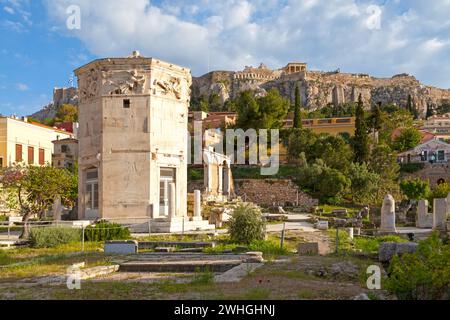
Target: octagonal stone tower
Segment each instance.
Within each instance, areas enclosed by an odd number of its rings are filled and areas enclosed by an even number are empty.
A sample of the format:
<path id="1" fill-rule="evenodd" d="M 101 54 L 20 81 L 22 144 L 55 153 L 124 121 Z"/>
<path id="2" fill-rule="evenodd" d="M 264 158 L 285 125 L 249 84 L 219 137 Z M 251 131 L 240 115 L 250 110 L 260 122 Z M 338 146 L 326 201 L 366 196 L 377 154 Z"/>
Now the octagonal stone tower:
<path id="1" fill-rule="evenodd" d="M 162 220 L 185 219 L 187 212 L 187 132 L 188 110 L 190 96 L 191 74 L 189 69 L 155 59 L 142 57 L 135 51 L 132 56 L 125 58 L 112 58 L 96 60 L 74 71 L 78 78 L 79 98 L 79 196 L 78 211 L 79 219 L 93 220 L 98 218 L 121 221 L 128 223 L 134 219 L 157 219 Z"/>

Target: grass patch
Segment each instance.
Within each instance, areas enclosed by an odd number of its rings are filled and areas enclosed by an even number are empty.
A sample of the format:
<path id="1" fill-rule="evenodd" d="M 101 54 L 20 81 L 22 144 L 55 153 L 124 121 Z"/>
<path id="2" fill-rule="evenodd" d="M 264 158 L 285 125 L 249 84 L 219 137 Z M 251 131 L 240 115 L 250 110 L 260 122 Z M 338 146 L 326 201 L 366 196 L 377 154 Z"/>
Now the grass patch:
<path id="1" fill-rule="evenodd" d="M 269 298 L 271 291 L 270 289 L 264 288 L 252 288 L 254 289 L 250 289 L 247 293 L 244 294 L 243 299 L 244 300 L 265 300 L 269 299 Z"/>
<path id="2" fill-rule="evenodd" d="M 276 241 L 270 239 L 268 240 L 256 241 L 252 242 L 249 246 L 250 251 L 258 251 L 263 252 L 263 254 L 265 258 L 269 258 L 278 256 L 282 255 L 286 255 L 291 254 L 285 245 L 282 249 L 280 246 L 280 243 Z"/>
<path id="3" fill-rule="evenodd" d="M 395 242 L 397 243 L 406 242 L 408 241 L 396 235 L 391 235 L 375 237 L 355 237 L 354 239 L 350 239 L 349 235 L 345 230 L 339 229 L 339 251 L 348 253 L 355 252 L 360 252 L 368 254 L 372 254 L 378 252 L 379 247 L 381 243 L 388 242 Z M 336 245 L 336 229 L 329 229 L 329 236 L 334 249 Z"/>
<path id="4" fill-rule="evenodd" d="M 331 214 L 333 210 L 347 210 L 349 214 L 357 214 L 360 209 L 360 208 L 355 206 L 349 205 L 348 206 L 342 205 L 341 206 L 324 204 L 319 206 L 319 209 L 322 209 L 325 215 L 326 214 Z"/>
<path id="5" fill-rule="evenodd" d="M 378 252 L 379 247 L 381 243 L 388 242 L 393 242 L 397 243 L 406 242 L 408 241 L 404 239 L 399 236 L 393 235 L 387 235 L 389 236 L 375 237 L 357 237 L 353 240 L 355 247 L 355 249 L 360 250 L 365 253 L 374 253 Z"/>
<path id="6" fill-rule="evenodd" d="M 298 298 L 302 300 L 310 300 L 314 298 L 315 296 L 315 295 L 311 290 L 305 289 L 300 289 L 298 293 Z"/>
<path id="7" fill-rule="evenodd" d="M 190 284 L 193 285 L 207 285 L 212 284 L 214 279 L 214 275 L 213 273 L 209 271 L 204 271 L 206 272 L 197 273 L 192 280 Z"/>

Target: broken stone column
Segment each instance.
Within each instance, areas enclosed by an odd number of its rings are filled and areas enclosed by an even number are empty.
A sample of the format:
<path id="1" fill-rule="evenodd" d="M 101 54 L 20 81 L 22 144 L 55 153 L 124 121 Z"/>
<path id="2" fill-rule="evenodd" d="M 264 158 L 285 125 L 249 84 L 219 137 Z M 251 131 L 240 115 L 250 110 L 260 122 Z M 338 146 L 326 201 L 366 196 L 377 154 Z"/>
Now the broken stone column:
<path id="1" fill-rule="evenodd" d="M 169 186 L 169 198 L 170 196 L 169 203 L 169 216 L 171 220 L 175 218 L 176 216 L 176 187 L 175 183 L 170 183 Z"/>
<path id="2" fill-rule="evenodd" d="M 433 230 L 444 231 L 446 230 L 447 210 L 447 199 L 434 199 L 433 218 Z"/>
<path id="3" fill-rule="evenodd" d="M 417 222 L 416 224 L 417 228 L 432 228 L 433 220 L 433 215 L 428 213 L 428 200 L 420 200 L 418 204 L 417 215 Z"/>
<path id="4" fill-rule="evenodd" d="M 52 210 L 53 220 L 55 221 L 59 221 L 61 220 L 62 212 L 62 206 L 61 199 L 58 195 L 58 197 L 56 197 L 54 202 L 52 206 Z"/>
<path id="5" fill-rule="evenodd" d="M 381 210 L 381 221 L 380 232 L 383 233 L 395 233 L 397 232 L 395 224 L 395 200 L 392 195 L 387 195 L 384 199 L 383 204 Z"/>
<path id="6" fill-rule="evenodd" d="M 194 215 L 193 220 L 196 221 L 200 221 L 202 220 L 201 203 L 201 193 L 199 190 L 195 190 L 194 193 Z"/>

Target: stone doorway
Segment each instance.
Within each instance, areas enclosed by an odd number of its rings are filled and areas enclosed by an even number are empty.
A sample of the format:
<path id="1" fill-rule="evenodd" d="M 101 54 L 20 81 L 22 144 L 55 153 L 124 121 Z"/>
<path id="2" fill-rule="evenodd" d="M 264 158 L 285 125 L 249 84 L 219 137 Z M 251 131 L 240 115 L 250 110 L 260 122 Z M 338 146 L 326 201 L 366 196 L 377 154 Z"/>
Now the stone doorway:
<path id="1" fill-rule="evenodd" d="M 170 189 L 170 183 L 176 183 L 176 170 L 172 168 L 160 168 L 160 188 L 159 197 L 160 201 L 159 206 L 159 210 L 160 216 L 168 216 L 170 211 L 170 196 L 171 198 Z"/>

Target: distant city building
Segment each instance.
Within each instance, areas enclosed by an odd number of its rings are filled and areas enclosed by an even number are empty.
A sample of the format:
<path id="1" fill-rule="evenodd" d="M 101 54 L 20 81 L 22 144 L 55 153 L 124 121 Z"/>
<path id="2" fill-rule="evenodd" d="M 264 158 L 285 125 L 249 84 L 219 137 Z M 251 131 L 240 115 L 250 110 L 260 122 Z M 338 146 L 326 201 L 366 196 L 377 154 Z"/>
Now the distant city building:
<path id="1" fill-rule="evenodd" d="M 431 117 L 424 121 L 422 128 L 422 129 L 427 131 L 433 134 L 439 139 L 443 140 L 444 141 L 450 140 L 450 115 L 448 112 L 447 114 L 441 115 L 435 115 Z"/>
<path id="2" fill-rule="evenodd" d="M 450 158 L 450 144 L 449 144 L 438 139 L 433 139 L 421 144 L 414 148 L 398 154 L 399 162 L 404 163 L 441 163 L 445 163 L 449 162 Z"/>
<path id="3" fill-rule="evenodd" d="M 355 122 L 356 118 L 352 117 L 347 117 L 343 118 L 331 118 L 309 119 L 302 119 L 302 127 L 305 129 L 309 129 L 318 134 L 324 133 L 332 135 L 342 135 L 350 137 L 355 134 Z M 293 128 L 293 119 L 286 119 L 284 122 L 284 128 Z"/>
<path id="4" fill-rule="evenodd" d="M 227 128 L 231 127 L 235 125 L 237 120 L 237 112 L 208 112 L 208 113 L 200 111 L 189 112 L 189 119 L 190 129 L 193 130 L 194 121 L 202 121 L 203 130 L 214 129 L 220 129 Z"/>
<path id="5" fill-rule="evenodd" d="M 29 122 L 27 118 L 7 117 L 0 117 L 0 167 L 6 167 L 14 165 L 16 163 L 21 163 L 29 165 L 41 165 L 52 164 L 53 141 L 58 140 L 65 139 L 74 137 L 71 133 L 61 130 L 43 125 L 39 123 Z"/>
<path id="6" fill-rule="evenodd" d="M 64 139 L 58 140 L 53 141 L 54 147 L 52 158 L 53 166 L 59 168 L 66 168 L 68 169 L 74 167 L 74 166 L 78 160 L 78 140 L 73 138 L 68 138 Z"/>
<path id="7" fill-rule="evenodd" d="M 420 144 L 423 144 L 431 140 L 435 140 L 437 137 L 436 135 L 425 130 L 419 130 L 419 131 L 421 135 L 421 139 Z M 401 135 L 402 131 L 402 129 L 401 128 L 397 128 L 392 132 L 391 139 L 394 140 Z"/>

